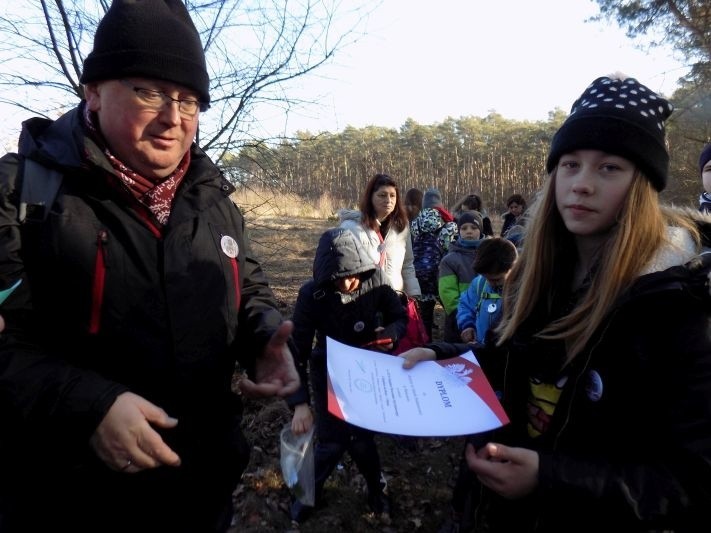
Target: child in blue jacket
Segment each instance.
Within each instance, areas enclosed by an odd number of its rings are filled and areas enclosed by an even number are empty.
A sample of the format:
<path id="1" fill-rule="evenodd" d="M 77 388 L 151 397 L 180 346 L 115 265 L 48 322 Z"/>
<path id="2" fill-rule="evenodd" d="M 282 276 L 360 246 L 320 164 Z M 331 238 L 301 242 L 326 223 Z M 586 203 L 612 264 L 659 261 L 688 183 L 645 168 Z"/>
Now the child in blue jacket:
<path id="1" fill-rule="evenodd" d="M 517 256 L 517 250 L 512 242 L 504 238 L 486 239 L 479 247 L 473 265 L 474 270 L 478 273 L 465 292 L 461 295 L 457 309 L 457 323 L 462 341 L 470 343 L 484 343 L 487 333 L 497 322 L 501 315 L 501 295 L 504 282 L 512 268 Z"/>
<path id="2" fill-rule="evenodd" d="M 476 274 L 473 266 L 479 245 L 483 242 L 482 217 L 477 211 L 465 211 L 458 217 L 458 238 L 450 244 L 449 251 L 442 259 L 439 265 L 438 289 L 440 300 L 445 311 L 445 322 L 444 341 L 459 342 L 460 338 L 457 322 L 457 310 L 461 295 L 466 291 Z"/>

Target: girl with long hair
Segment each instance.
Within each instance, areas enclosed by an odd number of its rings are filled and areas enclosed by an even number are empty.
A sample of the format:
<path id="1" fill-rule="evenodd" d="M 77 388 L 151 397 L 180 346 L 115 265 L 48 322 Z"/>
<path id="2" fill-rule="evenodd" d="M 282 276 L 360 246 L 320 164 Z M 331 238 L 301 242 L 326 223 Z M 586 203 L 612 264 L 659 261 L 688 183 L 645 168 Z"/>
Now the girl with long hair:
<path id="1" fill-rule="evenodd" d="M 549 177 L 530 212 L 523 250 L 506 283 L 497 345 L 476 352 L 512 422 L 492 435 L 480 436 L 466 447 L 467 464 L 482 485 L 477 497 L 474 526 L 477 531 L 697 531 L 711 522 L 711 283 L 711 222 L 694 211 L 660 206 L 659 193 L 666 186 L 669 160 L 663 126 L 673 107 L 634 78 L 615 75 L 594 80 L 572 107 L 571 113 L 554 137 L 546 164 Z M 464 347 L 449 345 L 404 354 L 407 367 L 424 358 L 449 357 Z"/>

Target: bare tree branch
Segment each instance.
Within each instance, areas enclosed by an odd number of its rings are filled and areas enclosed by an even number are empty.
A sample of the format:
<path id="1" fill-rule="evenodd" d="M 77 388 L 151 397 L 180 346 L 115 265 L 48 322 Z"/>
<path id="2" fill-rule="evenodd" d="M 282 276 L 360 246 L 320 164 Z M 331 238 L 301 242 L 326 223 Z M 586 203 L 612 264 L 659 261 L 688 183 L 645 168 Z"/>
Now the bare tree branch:
<path id="1" fill-rule="evenodd" d="M 339 50 L 361 37 L 369 13 L 380 0 L 366 0 L 354 8 L 345 0 L 186 0 L 186 4 L 201 34 L 211 76 L 211 109 L 201 117 L 199 142 L 218 162 L 262 134 L 257 117 L 270 107 L 285 112 L 303 108 L 314 103 L 293 97 L 293 87 L 296 80 L 313 74 L 317 69 L 333 59 Z M 110 0 L 47 0 L 24 2 L 18 1 L 19 6 L 0 6 L 0 61 L 4 65 L 0 75 L 0 102 L 10 103 L 19 109 L 45 116 L 51 116 L 74 105 L 82 93 L 80 78 L 84 58 L 90 51 L 96 26 L 109 7 Z"/>

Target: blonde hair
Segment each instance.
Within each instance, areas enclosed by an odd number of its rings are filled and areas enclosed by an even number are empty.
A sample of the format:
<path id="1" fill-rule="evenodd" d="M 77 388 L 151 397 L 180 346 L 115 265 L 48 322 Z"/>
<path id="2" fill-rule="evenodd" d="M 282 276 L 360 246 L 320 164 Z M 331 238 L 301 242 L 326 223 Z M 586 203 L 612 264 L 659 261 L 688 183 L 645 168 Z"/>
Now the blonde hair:
<path id="1" fill-rule="evenodd" d="M 611 230 L 599 253 L 599 263 L 586 293 L 569 313 L 547 324 L 535 334 L 539 338 L 565 341 L 568 362 L 581 352 L 599 327 L 617 299 L 652 259 L 657 250 L 667 242 L 667 224 L 686 228 L 698 246 L 701 240 L 698 231 L 691 221 L 660 206 L 657 192 L 641 172 L 637 171 L 618 217 L 618 222 Z M 559 286 L 562 279 L 555 267 L 568 258 L 577 257 L 574 236 L 566 228 L 557 208 L 555 197 L 556 169 L 553 169 L 539 197 L 531 208 L 524 238 L 523 250 L 505 285 L 502 319 L 497 329 L 500 344 L 509 339 L 534 312 L 550 312 L 554 296 L 568 288 Z"/>

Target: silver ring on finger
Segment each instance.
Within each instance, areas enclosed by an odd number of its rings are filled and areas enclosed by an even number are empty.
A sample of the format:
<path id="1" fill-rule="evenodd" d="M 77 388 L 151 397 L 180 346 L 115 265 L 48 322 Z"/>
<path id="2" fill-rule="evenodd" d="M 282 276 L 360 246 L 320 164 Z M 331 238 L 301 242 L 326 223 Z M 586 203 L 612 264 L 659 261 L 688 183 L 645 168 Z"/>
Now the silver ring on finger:
<path id="1" fill-rule="evenodd" d="M 125 465 L 121 468 L 121 471 L 124 471 L 128 469 L 132 464 L 132 459 L 130 458 L 128 458 Z"/>

